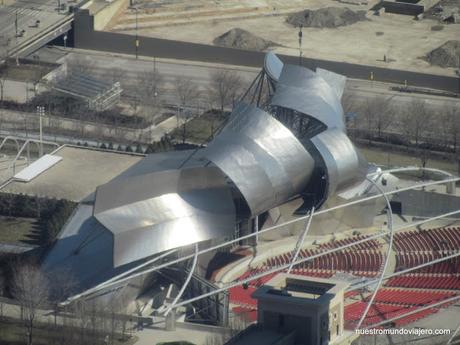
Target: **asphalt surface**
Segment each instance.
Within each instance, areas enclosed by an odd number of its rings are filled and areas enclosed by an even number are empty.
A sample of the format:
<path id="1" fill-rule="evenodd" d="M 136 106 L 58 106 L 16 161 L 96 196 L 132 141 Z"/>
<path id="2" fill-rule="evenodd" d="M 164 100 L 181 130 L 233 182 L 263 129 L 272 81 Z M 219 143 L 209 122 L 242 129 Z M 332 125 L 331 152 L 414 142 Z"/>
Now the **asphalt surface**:
<path id="1" fill-rule="evenodd" d="M 139 37 L 138 55 L 162 58 L 196 61 L 254 67 L 259 67 L 263 65 L 265 53 L 261 52 L 243 50 L 200 44 L 147 37 Z M 404 84 L 413 86 L 443 90 L 460 94 L 460 78 L 398 70 L 342 62 L 313 59 L 303 56 L 301 64 L 311 69 L 319 67 L 344 75 L 350 78 L 363 79 Z M 109 32 L 94 31 L 91 27 L 91 19 L 82 11 L 75 16 L 75 31 L 74 42 L 76 48 L 89 49 L 136 55 L 135 44 L 135 36 Z M 299 64 L 299 57 L 283 55 L 278 55 L 284 63 Z"/>
<path id="2" fill-rule="evenodd" d="M 156 59 L 154 64 L 153 59 L 141 57 L 137 60 L 132 56 L 115 56 L 111 53 L 74 49 L 65 50 L 55 47 L 41 49 L 41 55 L 44 61 L 46 55 L 50 55 L 53 63 L 60 63 L 66 61 L 86 59 L 92 63 L 87 65 L 88 73 L 98 78 L 111 80 L 111 69 L 118 68 L 123 70 L 122 87 L 134 91 L 138 90 L 139 77 L 155 68 L 161 75 L 163 80 L 163 87 L 158 91 L 162 101 L 171 104 L 177 104 L 178 101 L 174 91 L 174 80 L 179 77 L 186 77 L 191 79 L 199 89 L 203 91 L 202 99 L 195 101 L 206 102 L 205 96 L 212 84 L 212 72 L 223 67 L 217 65 L 192 63 L 188 61 L 184 61 Z M 392 104 L 402 108 L 412 102 L 414 98 L 423 99 L 428 108 L 434 111 L 445 106 L 460 106 L 460 98 L 441 97 L 422 94 L 407 93 L 390 90 L 388 83 L 375 82 L 357 79 L 348 79 L 346 85 L 346 92 L 352 95 L 354 102 L 364 102 L 377 96 L 383 96 L 391 100 Z M 259 72 L 259 68 L 250 68 L 226 65 L 228 69 L 237 73 L 242 77 L 246 88 Z"/>

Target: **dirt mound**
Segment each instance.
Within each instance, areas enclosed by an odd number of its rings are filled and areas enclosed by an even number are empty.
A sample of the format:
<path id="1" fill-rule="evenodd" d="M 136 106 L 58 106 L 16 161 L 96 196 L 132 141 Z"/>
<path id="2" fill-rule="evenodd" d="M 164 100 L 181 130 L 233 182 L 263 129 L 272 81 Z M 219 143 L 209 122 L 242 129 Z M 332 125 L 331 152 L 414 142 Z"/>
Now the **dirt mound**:
<path id="1" fill-rule="evenodd" d="M 428 53 L 426 57 L 429 62 L 433 65 L 437 65 L 443 67 L 459 67 L 460 51 L 460 41 L 456 40 L 450 40 L 445 43 L 441 46 Z"/>
<path id="2" fill-rule="evenodd" d="M 349 25 L 353 24 L 357 22 L 366 20 L 366 11 L 353 11 L 347 8 L 330 7 L 314 10 L 305 10 L 291 15 L 287 17 L 286 21 L 293 26 L 297 27 L 301 25 L 305 27 L 332 28 Z"/>
<path id="3" fill-rule="evenodd" d="M 425 18 L 434 19 L 447 24 L 452 23 L 460 23 L 460 0 L 442 0 L 434 6 L 427 10 L 424 15 Z"/>
<path id="4" fill-rule="evenodd" d="M 236 48 L 240 49 L 261 51 L 273 46 L 276 46 L 277 44 L 271 41 L 266 40 L 247 31 L 239 28 L 235 28 L 230 30 L 222 35 L 214 39 L 213 43 L 215 45 L 232 48 Z"/>

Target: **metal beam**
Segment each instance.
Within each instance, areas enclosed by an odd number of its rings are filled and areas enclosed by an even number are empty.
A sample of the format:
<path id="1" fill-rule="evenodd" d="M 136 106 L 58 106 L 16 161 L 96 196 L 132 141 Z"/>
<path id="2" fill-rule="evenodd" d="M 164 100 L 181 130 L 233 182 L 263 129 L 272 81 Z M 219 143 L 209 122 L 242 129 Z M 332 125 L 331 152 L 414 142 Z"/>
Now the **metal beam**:
<path id="1" fill-rule="evenodd" d="M 393 228 L 393 215 L 389 198 L 379 185 L 373 180 L 369 178 L 366 179 L 372 183 L 375 188 L 379 191 L 384 198 L 387 205 L 388 228 L 389 230 L 389 240 L 387 253 L 383 267 L 382 272 L 380 276 L 376 287 L 359 321 L 357 327 L 356 325 L 356 330 L 360 328 L 364 320 L 368 313 L 368 312 L 374 301 L 377 293 L 384 279 L 384 276 L 388 266 L 389 258 L 392 252 L 393 236 L 394 235 Z"/>
<path id="2" fill-rule="evenodd" d="M 125 276 L 121 279 L 117 280 L 119 277 L 112 278 L 110 283 L 106 282 L 100 284 L 96 287 L 85 291 L 77 295 L 71 297 L 61 304 L 67 304 L 74 300 L 91 294 L 101 289 L 109 287 L 148 273 L 153 272 L 189 259 L 194 255 L 188 255 L 158 266 L 152 267 L 140 272 L 135 273 L 130 276 Z M 280 228 L 303 220 L 311 216 L 307 215 L 261 230 L 257 233 L 248 234 L 199 251 L 198 255 L 204 254 L 254 236 Z M 364 243 L 373 239 L 380 238 L 386 235 L 386 233 L 380 233 L 341 247 L 315 255 L 311 257 L 298 260 L 295 264 L 301 263 L 317 257 L 345 249 L 361 243 Z M 388 196 L 408 190 L 451 182 L 455 182 L 460 181 L 460 178 L 451 178 L 443 180 L 418 184 L 411 186 L 384 193 Z M 332 211 L 381 197 L 381 195 L 377 194 L 323 210 L 317 212 L 311 217 Z M 460 212 L 460 210 L 458 210 L 417 222 L 408 226 L 403 226 L 394 231 L 399 231 L 419 224 L 423 224 L 433 220 L 456 214 Z M 246 281 L 250 281 L 289 267 L 287 266 L 275 270 L 271 270 L 266 273 L 260 274 Z M 407 168 L 406 171 L 415 170 L 423 170 L 423 168 Z M 131 273 L 143 267 L 141 265 L 130 270 Z M 215 291 L 220 292 L 229 288 L 229 287 Z M 198 300 L 208 296 L 199 296 Z M 426 168 L 428 171 L 433 169 Z M 182 303 L 178 306 L 183 305 L 183 301 Z M 143 266 L 147 265 L 146 262 Z"/>
<path id="3" fill-rule="evenodd" d="M 290 273 L 294 265 L 294 263 L 297 259 L 304 242 L 306 236 L 309 230 L 313 216 L 314 211 L 314 207 L 313 206 L 310 212 L 310 217 L 309 217 L 306 225 L 305 228 L 299 236 L 299 238 L 296 244 L 296 246 L 294 250 L 294 255 L 292 255 L 291 259 L 291 263 L 287 271 L 288 275 Z"/>

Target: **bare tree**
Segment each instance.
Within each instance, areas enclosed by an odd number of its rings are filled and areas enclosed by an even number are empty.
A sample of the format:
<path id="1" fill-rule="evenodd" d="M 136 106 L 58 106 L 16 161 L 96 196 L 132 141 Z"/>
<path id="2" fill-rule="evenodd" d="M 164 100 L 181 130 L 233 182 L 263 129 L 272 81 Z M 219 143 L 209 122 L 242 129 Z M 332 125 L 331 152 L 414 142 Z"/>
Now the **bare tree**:
<path id="1" fill-rule="evenodd" d="M 219 69 L 211 73 L 210 95 L 214 101 L 218 104 L 222 113 L 224 112 L 224 108 L 229 105 L 233 105 L 242 87 L 243 82 L 241 76 L 237 73 L 233 71 Z"/>
<path id="2" fill-rule="evenodd" d="M 184 107 L 190 105 L 191 101 L 199 97 L 201 93 L 198 87 L 190 78 L 184 77 L 179 77 L 174 80 L 174 90 L 178 100 L 180 106 Z"/>
<path id="3" fill-rule="evenodd" d="M 26 331 L 27 343 L 29 345 L 33 345 L 33 335 L 34 325 L 40 308 L 44 307 L 47 303 L 48 299 L 48 279 L 39 266 L 27 262 L 19 263 L 13 268 L 13 276 L 11 290 L 12 294 L 19 304 L 23 313 L 24 319 L 24 326 Z"/>
<path id="4" fill-rule="evenodd" d="M 432 115 L 426 106 L 425 101 L 416 99 L 414 99 L 406 108 L 402 113 L 400 119 L 401 128 L 403 132 L 407 137 L 408 141 L 415 140 L 415 145 L 419 147 L 420 140 L 425 136 L 426 136 L 431 127 L 432 123 Z"/>
<path id="5" fill-rule="evenodd" d="M 59 305 L 62 302 L 74 292 L 75 286 L 77 286 L 75 279 L 70 270 L 65 268 L 61 268 L 53 272 L 53 276 L 52 277 L 53 283 L 49 290 L 50 303 L 54 306 L 54 324 L 57 325 L 57 316 L 61 308 Z"/>
<path id="6" fill-rule="evenodd" d="M 146 72 L 138 75 L 138 82 L 137 84 L 139 89 L 138 92 L 141 104 L 149 108 L 149 110 L 151 117 L 150 121 L 153 122 L 158 109 L 159 103 L 159 92 L 164 82 L 163 76 L 157 71 L 155 69 L 154 71 Z"/>
<path id="7" fill-rule="evenodd" d="M 460 107 L 456 106 L 446 106 L 443 111 L 439 123 L 441 127 L 441 138 L 444 138 L 446 147 L 451 146 L 454 153 L 456 152 L 459 144 L 460 136 Z"/>
<path id="8" fill-rule="evenodd" d="M 145 104 L 150 105 L 155 105 L 158 101 L 158 93 L 162 86 L 164 82 L 164 78 L 157 70 L 153 71 L 140 73 L 137 78 L 141 98 Z"/>
<path id="9" fill-rule="evenodd" d="M 7 37 L 3 36 L 0 36 L 0 101 L 3 102 L 4 98 L 4 89 L 6 81 L 5 75 L 2 70 L 2 66 L 4 68 L 6 67 L 8 63 L 9 53 L 9 46 L 11 39 Z"/>
<path id="10" fill-rule="evenodd" d="M 3 102 L 4 98 L 4 90 L 6 81 L 3 76 L 3 75 L 0 70 L 0 102 Z"/>
<path id="11" fill-rule="evenodd" d="M 369 110 L 373 111 L 374 115 L 374 128 L 377 132 L 378 137 L 381 137 L 383 131 L 384 131 L 389 127 L 392 122 L 394 118 L 394 110 L 391 104 L 391 99 L 388 97 L 376 96 L 368 105 Z"/>
<path id="12" fill-rule="evenodd" d="M 182 141 L 185 142 L 186 138 L 186 126 L 187 118 L 190 116 L 191 112 L 184 109 L 185 107 L 190 106 L 192 102 L 199 98 L 201 93 L 198 87 L 190 78 L 182 77 L 177 77 L 174 82 L 174 89 L 179 103 L 177 115 L 177 127 L 179 127 L 180 119 L 183 119 L 182 130 Z"/>
<path id="13" fill-rule="evenodd" d="M 394 117 L 394 110 L 391 104 L 391 99 L 380 96 L 376 96 L 373 98 L 368 98 L 364 104 L 361 110 L 360 115 L 362 123 L 361 127 L 365 129 L 367 133 L 369 140 L 376 134 L 380 139 L 383 131 L 387 129 L 392 122 Z"/>

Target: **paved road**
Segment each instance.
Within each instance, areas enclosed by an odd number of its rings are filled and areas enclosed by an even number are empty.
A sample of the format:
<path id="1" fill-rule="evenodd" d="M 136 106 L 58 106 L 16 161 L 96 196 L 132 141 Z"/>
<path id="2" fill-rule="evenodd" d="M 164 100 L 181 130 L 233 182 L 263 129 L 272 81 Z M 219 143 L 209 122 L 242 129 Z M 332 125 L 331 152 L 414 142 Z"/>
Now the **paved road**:
<path id="1" fill-rule="evenodd" d="M 263 64 L 265 54 L 261 52 L 241 50 L 214 46 L 147 37 L 140 37 L 140 44 L 138 52 L 139 56 L 149 56 L 153 57 L 185 60 L 227 64 L 260 68 Z M 301 60 L 303 65 L 312 69 L 319 67 L 345 75 L 350 78 L 369 79 L 372 71 L 374 80 L 391 82 L 421 87 L 425 87 L 460 93 L 460 78 L 389 69 L 378 67 L 361 65 L 342 62 L 313 59 L 305 57 Z M 75 16 L 75 46 L 79 48 L 135 55 L 133 36 L 129 35 L 107 32 L 93 31 L 89 26 L 91 22 L 85 13 L 81 12 Z M 283 55 L 278 56 L 286 63 L 295 64 L 299 63 L 299 57 Z"/>
<path id="2" fill-rule="evenodd" d="M 70 29 L 70 23 L 67 22 L 74 17 L 67 10 L 69 5 L 76 6 L 79 1 L 73 2 L 70 0 L 59 0 L 62 5 L 66 7 L 64 11 L 57 11 L 57 0 L 2 0 L 2 5 L 0 5 L 0 61 L 7 57 L 21 57 L 21 53 L 30 51 L 53 40 L 56 36 L 61 34 Z M 54 32 L 58 33 L 55 36 Z"/>
<path id="3" fill-rule="evenodd" d="M 118 68 L 124 70 L 122 85 L 135 88 L 140 76 L 149 71 L 153 71 L 154 63 L 152 58 L 142 58 L 137 60 L 133 57 L 116 55 L 109 53 L 84 50 L 72 49 L 67 56 L 58 55 L 58 61 L 88 59 L 92 63 L 87 67 L 90 73 L 100 78 L 110 78 L 112 68 Z M 222 67 L 214 64 L 184 62 L 161 59 L 155 59 L 155 68 L 162 75 L 165 85 L 159 96 L 168 104 L 176 104 L 178 100 L 172 91 L 175 78 L 182 76 L 192 79 L 205 94 L 210 86 L 212 72 Z M 406 105 L 416 98 L 424 99 L 426 104 L 433 109 L 441 108 L 447 105 L 455 105 L 460 106 L 460 98 L 451 98 L 419 94 L 413 94 L 391 91 L 389 83 L 373 82 L 367 80 L 349 79 L 346 85 L 346 92 L 351 94 L 355 102 L 364 102 L 368 99 L 381 95 L 391 98 L 393 104 L 399 107 Z M 259 72 L 259 68 L 252 68 L 236 66 L 225 66 L 241 75 L 248 84 L 254 79 Z M 40 51 L 43 56 L 63 51 L 59 48 L 47 48 Z"/>

